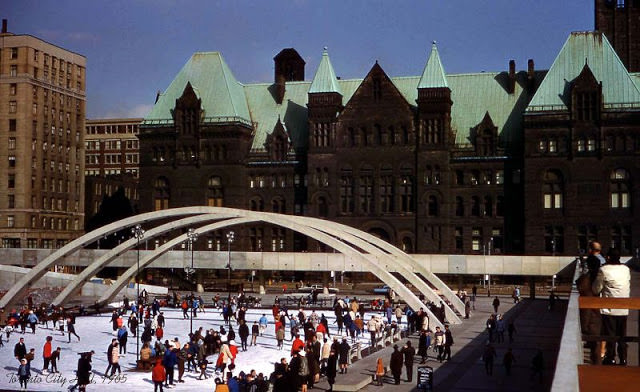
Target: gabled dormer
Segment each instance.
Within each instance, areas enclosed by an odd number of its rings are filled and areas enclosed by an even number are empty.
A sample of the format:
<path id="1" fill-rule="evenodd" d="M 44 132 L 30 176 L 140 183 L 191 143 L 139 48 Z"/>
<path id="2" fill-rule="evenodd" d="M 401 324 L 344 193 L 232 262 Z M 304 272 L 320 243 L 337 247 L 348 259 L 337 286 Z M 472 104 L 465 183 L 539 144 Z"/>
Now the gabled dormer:
<path id="1" fill-rule="evenodd" d="M 450 119 L 452 102 L 451 99 L 451 93 L 438 51 L 435 41 L 433 41 L 430 55 L 417 87 L 418 89 L 418 97 L 417 101 L 420 120 L 420 133 L 421 137 L 420 144 L 424 146 L 436 147 L 439 146 L 447 146 L 451 140 Z"/>
<path id="2" fill-rule="evenodd" d="M 264 145 L 271 160 L 274 161 L 285 161 L 290 148 L 291 148 L 291 141 L 290 136 L 286 128 L 285 124 L 281 122 L 279 117 L 278 120 L 272 132 L 267 137 Z"/>
<path id="3" fill-rule="evenodd" d="M 201 100 L 189 81 L 187 83 L 182 94 L 175 102 L 175 106 L 172 112 L 174 122 L 177 134 L 181 136 L 191 136 L 196 137 L 199 133 L 199 129 L 201 110 Z"/>
<path id="4" fill-rule="evenodd" d="M 322 58 L 308 92 L 308 110 L 309 126 L 311 139 L 309 145 L 312 148 L 326 148 L 334 145 L 335 125 L 336 118 L 338 114 L 342 109 L 342 92 L 328 54 L 327 48 L 325 46 L 322 56 Z"/>
<path id="5" fill-rule="evenodd" d="M 597 123 L 599 120 L 602 107 L 602 83 L 597 81 L 591 70 L 586 62 L 581 72 L 571 83 L 571 119 L 576 122 Z"/>
<path id="6" fill-rule="evenodd" d="M 498 129 L 494 124 L 490 114 L 486 112 L 482 120 L 475 128 L 473 134 L 473 142 L 477 156 L 495 156 L 498 149 Z"/>

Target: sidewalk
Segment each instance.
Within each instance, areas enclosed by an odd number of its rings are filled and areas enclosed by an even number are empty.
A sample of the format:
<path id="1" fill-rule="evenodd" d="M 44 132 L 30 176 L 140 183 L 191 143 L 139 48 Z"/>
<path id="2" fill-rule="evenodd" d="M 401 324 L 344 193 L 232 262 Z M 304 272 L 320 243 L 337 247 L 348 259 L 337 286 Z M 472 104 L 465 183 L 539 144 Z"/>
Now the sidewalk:
<path id="1" fill-rule="evenodd" d="M 502 363 L 502 359 L 509 346 L 507 333 L 505 333 L 506 343 L 493 343 L 497 353 L 492 376 L 486 375 L 481 358 L 488 336 L 485 330 L 485 322 L 493 310 L 491 306 L 492 298 L 478 297 L 476 303 L 476 310 L 463 324 L 451 326 L 455 344 L 452 347 L 452 360 L 441 363 L 436 360 L 432 351 L 426 365 L 434 367 L 434 391 L 546 391 L 550 389 L 557 353 L 565 316 L 567 300 L 557 301 L 554 311 L 548 311 L 548 301 L 544 299 L 530 300 L 526 299 L 514 306 L 510 297 L 500 297 L 501 305 L 498 312 L 505 314 L 505 321 L 515 320 L 516 331 L 512 348 L 516 360 L 512 368 L 512 375 L 507 378 Z M 337 374 L 336 386 L 340 385 L 342 390 L 357 390 L 366 378 L 371 378 L 377 358 L 381 357 L 388 368 L 392 347 L 387 347 L 351 365 L 346 375 Z M 403 370 L 401 385 L 395 385 L 389 372 L 383 386 L 368 385 L 361 389 L 366 391 L 391 390 L 400 392 L 416 389 L 416 368 L 419 361 L 418 357 L 414 367 L 414 378 L 412 383 L 406 382 L 406 375 Z M 531 379 L 531 362 L 538 348 L 543 350 L 544 368 L 542 381 Z M 328 389 L 328 384 L 324 380 L 315 386 L 316 389 Z M 414 347 L 418 347 L 417 334 L 410 338 Z M 399 347 L 405 343 L 406 339 L 396 343 Z"/>

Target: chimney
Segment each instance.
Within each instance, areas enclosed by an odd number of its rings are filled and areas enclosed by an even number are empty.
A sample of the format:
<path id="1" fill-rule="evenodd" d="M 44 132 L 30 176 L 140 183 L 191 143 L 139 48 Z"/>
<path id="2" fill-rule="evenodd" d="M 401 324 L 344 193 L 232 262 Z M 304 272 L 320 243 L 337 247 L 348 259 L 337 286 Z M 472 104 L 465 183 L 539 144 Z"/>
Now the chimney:
<path id="1" fill-rule="evenodd" d="M 527 87 L 529 94 L 533 95 L 537 86 L 535 84 L 535 75 L 534 62 L 533 58 L 528 60 L 527 81 Z"/>
<path id="2" fill-rule="evenodd" d="M 507 89 L 509 94 L 513 94 L 515 90 L 516 76 L 516 70 L 515 59 L 514 61 L 513 59 L 509 61 L 509 67 L 508 76 L 509 80 L 508 85 L 508 89 Z"/>
<path id="3" fill-rule="evenodd" d="M 2 34 L 7 33 L 7 19 L 2 19 Z"/>

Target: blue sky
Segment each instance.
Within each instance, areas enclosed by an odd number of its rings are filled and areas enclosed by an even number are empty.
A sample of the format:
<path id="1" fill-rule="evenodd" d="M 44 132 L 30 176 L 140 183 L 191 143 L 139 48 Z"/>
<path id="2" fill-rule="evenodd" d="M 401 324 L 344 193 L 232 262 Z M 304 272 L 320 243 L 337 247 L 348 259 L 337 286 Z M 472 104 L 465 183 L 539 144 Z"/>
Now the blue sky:
<path id="1" fill-rule="evenodd" d="M 237 0 L 233 1 L 159 0 L 3 0 L 0 15 L 9 20 L 9 31 L 18 34 L 31 34 L 87 57 L 87 118 L 143 116 L 151 109 L 157 91 L 165 89 L 194 51 L 220 51 L 236 77 L 241 82 L 270 82 L 273 78 L 273 56 L 283 48 L 294 46 L 306 61 L 306 78 L 311 80 L 320 60 L 323 46 L 327 46 L 337 75 L 343 78 L 363 78 L 377 59 L 389 76 L 417 75 L 422 72 L 433 40 L 437 41 L 442 61 L 447 73 L 460 73 L 507 70 L 509 59 L 515 59 L 518 70 L 526 69 L 527 59 L 533 58 L 537 68 L 547 70 L 571 31 L 594 29 L 593 2 L 586 0 L 358 0 L 325 1 L 317 0 Z"/>

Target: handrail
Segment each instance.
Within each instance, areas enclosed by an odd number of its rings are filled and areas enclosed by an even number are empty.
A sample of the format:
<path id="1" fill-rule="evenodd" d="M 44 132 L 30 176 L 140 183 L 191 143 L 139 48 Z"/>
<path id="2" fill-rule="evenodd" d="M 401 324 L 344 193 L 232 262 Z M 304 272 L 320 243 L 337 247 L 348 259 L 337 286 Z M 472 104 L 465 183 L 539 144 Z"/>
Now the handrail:
<path id="1" fill-rule="evenodd" d="M 579 299 L 579 309 L 601 309 L 605 308 L 612 309 L 619 309 L 640 310 L 640 298 L 631 297 L 629 298 L 597 297 L 589 297 L 581 296 Z"/>

